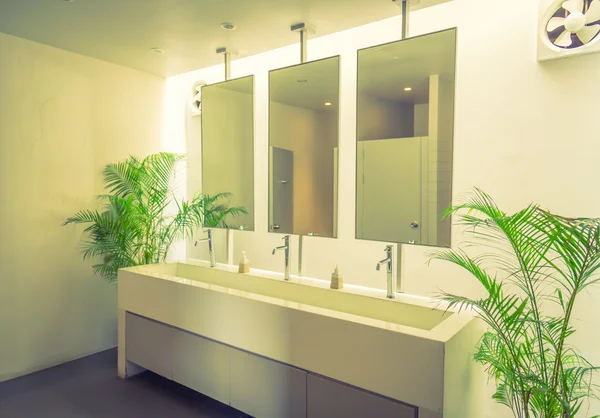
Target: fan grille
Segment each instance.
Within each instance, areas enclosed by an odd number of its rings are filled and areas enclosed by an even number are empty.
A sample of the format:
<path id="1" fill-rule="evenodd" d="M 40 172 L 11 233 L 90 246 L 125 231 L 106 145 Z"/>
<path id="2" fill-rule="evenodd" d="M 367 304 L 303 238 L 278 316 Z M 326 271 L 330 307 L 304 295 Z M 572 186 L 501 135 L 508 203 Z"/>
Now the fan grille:
<path id="1" fill-rule="evenodd" d="M 564 24 L 551 30 L 550 25 L 551 20 L 550 19 L 546 26 L 546 30 L 549 41 L 558 48 L 569 50 L 580 48 L 591 43 L 599 37 L 600 31 L 587 42 L 585 43 L 578 37 L 576 33 L 565 34 L 566 30 Z M 566 19 L 571 13 L 563 7 L 564 3 L 563 1 L 555 12 L 551 17 L 551 19 L 555 18 Z M 593 2 L 597 2 L 600 0 L 583 0 L 583 13 L 585 14 L 590 8 Z M 561 45 L 560 38 L 565 36 L 570 36 L 571 41 L 569 45 Z M 600 24 L 600 19 L 586 24 L 587 27 Z"/>

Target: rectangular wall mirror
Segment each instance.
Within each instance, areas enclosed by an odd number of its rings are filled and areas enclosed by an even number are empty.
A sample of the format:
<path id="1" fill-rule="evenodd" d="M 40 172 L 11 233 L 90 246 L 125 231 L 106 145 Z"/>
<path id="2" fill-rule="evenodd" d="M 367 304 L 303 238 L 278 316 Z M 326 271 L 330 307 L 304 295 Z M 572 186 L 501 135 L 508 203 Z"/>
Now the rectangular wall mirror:
<path id="1" fill-rule="evenodd" d="M 340 56 L 271 71 L 269 79 L 270 88 L 269 191 L 269 231 L 278 233 L 330 237 L 337 237 L 337 188 L 339 117 L 339 82 Z"/>
<path id="2" fill-rule="evenodd" d="M 211 196 L 221 193 L 231 193 L 230 198 L 220 201 L 231 206 L 241 206 L 249 213 L 228 218 L 226 227 L 233 229 L 254 230 L 254 98 L 254 76 L 251 76 L 202 87 L 201 93 L 202 101 L 202 192 Z"/>
<path id="3" fill-rule="evenodd" d="M 358 239 L 439 246 L 450 246 L 451 223 L 449 219 L 442 220 L 442 212 L 451 205 L 452 187 L 456 49 L 456 29 L 436 33 L 361 50 L 358 55 L 357 174 L 356 219 L 356 235 Z"/>

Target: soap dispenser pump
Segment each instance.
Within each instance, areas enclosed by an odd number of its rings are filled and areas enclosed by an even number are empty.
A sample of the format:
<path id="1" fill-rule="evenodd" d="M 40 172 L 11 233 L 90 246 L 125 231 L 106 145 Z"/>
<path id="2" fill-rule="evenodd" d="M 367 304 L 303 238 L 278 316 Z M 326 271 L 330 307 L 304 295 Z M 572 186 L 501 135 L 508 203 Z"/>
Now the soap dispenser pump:
<path id="1" fill-rule="evenodd" d="M 249 273 L 250 269 L 249 261 L 246 255 L 246 251 L 242 251 L 242 256 L 239 263 L 239 273 Z"/>
<path id="2" fill-rule="evenodd" d="M 343 289 L 344 286 L 343 277 L 342 273 L 340 272 L 339 265 L 335 265 L 337 266 L 332 274 L 331 281 L 331 286 L 329 286 L 333 289 Z"/>

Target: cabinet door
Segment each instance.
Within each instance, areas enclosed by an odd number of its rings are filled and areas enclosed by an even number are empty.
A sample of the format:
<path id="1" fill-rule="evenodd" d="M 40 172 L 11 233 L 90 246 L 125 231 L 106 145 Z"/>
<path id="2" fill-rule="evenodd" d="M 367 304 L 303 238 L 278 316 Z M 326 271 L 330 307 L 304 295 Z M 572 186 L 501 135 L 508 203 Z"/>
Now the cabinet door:
<path id="1" fill-rule="evenodd" d="M 174 334 L 176 330 L 164 324 L 142 317 L 127 312 L 126 321 L 126 356 L 127 360 L 171 380 L 172 372 L 172 351 L 174 339 Z"/>
<path id="2" fill-rule="evenodd" d="M 307 418 L 329 418 L 333 417 L 356 418 L 372 417 L 383 418 L 417 418 L 416 408 L 393 401 L 326 378 L 310 374 L 308 374 L 308 399 Z"/>
<path id="3" fill-rule="evenodd" d="M 260 357 L 232 348 L 230 352 L 231 406 L 255 417 L 264 418 L 306 418 L 306 372 Z"/>
<path id="4" fill-rule="evenodd" d="M 193 334 L 177 329 L 174 336 L 173 353 L 173 370 L 172 379 L 177 382 L 194 390 L 226 404 L 230 403 L 229 392 L 229 347 Z"/>

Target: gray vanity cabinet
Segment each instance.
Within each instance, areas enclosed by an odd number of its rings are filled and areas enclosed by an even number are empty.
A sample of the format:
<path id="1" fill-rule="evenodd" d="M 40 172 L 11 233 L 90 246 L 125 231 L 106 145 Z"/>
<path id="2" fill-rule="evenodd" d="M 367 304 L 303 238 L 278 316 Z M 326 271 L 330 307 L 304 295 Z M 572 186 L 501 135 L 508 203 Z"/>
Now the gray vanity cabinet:
<path id="1" fill-rule="evenodd" d="M 172 379 L 173 359 L 172 352 L 176 330 L 161 323 L 153 321 L 149 319 L 128 313 L 126 319 L 127 324 L 126 331 L 127 360 L 164 377 L 168 379 Z"/>
<path id="2" fill-rule="evenodd" d="M 230 404 L 229 387 L 229 347 L 224 345 L 181 330 L 176 330 L 173 345 L 173 364 L 172 380 L 219 401 L 225 404 Z"/>
<path id="3" fill-rule="evenodd" d="M 257 418 L 330 418 L 334 417 L 355 418 L 375 417 L 380 418 L 416 418 L 418 409 L 303 370 L 261 357 L 149 319 L 128 313 L 126 319 L 126 356 L 127 360 Z M 435 413 L 424 417 L 438 417 Z"/>
<path id="4" fill-rule="evenodd" d="M 308 373 L 307 390 L 307 418 L 329 418 L 333 417 L 356 418 L 372 417 L 383 418 L 417 418 L 417 409 L 383 397 L 375 395 L 335 381 Z"/>
<path id="5" fill-rule="evenodd" d="M 172 380 L 226 404 L 230 403 L 229 388 L 229 347 L 219 343 L 149 319 L 128 313 L 126 331 L 127 360 L 164 377 Z"/>
<path id="6" fill-rule="evenodd" d="M 255 417 L 266 418 L 306 418 L 306 394 L 307 372 L 232 348 L 230 352 L 231 400 L 231 406 Z"/>

